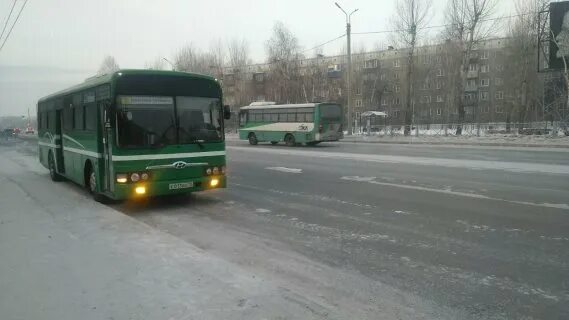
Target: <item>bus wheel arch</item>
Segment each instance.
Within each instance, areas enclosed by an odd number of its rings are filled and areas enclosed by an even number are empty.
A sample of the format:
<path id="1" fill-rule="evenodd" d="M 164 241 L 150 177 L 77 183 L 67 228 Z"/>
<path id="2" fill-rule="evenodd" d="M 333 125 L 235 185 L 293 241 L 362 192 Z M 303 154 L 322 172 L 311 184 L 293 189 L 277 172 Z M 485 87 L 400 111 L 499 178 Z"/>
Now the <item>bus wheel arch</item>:
<path id="1" fill-rule="evenodd" d="M 292 133 L 288 133 L 286 134 L 285 135 L 284 140 L 287 146 L 291 147 L 296 145 L 296 141 L 294 135 Z"/>
<path id="2" fill-rule="evenodd" d="M 248 135 L 248 139 L 250 144 L 252 145 L 256 145 L 258 144 L 258 140 L 254 132 L 250 132 Z"/>
<path id="3" fill-rule="evenodd" d="M 97 185 L 96 173 L 94 169 L 94 167 L 90 159 L 85 161 L 84 170 L 84 184 L 88 191 L 93 194 L 96 193 Z"/>
<path id="4" fill-rule="evenodd" d="M 55 157 L 51 149 L 48 152 L 48 167 L 50 175 L 50 177 L 52 180 L 53 181 L 60 181 L 62 180 L 61 176 L 57 173 L 56 168 Z"/>

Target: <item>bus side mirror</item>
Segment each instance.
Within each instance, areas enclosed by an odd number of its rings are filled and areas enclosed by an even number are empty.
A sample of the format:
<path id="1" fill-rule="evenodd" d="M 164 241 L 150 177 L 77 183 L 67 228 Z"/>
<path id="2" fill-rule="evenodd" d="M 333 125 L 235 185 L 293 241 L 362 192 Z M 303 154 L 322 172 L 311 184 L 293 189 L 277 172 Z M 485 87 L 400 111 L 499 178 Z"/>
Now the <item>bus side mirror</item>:
<path id="1" fill-rule="evenodd" d="M 231 118 L 231 114 L 230 107 L 229 105 L 226 105 L 223 107 L 224 119 L 229 120 Z"/>

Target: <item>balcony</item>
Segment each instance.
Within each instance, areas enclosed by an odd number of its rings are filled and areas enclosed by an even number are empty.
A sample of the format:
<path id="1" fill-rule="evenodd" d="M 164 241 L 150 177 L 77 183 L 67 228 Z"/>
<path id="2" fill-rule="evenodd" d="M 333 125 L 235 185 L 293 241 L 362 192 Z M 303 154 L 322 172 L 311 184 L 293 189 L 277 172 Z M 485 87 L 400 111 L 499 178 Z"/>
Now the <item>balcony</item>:
<path id="1" fill-rule="evenodd" d="M 477 78 L 479 77 L 479 71 L 477 70 L 473 71 L 469 70 L 467 73 L 467 77 L 468 79 Z"/>

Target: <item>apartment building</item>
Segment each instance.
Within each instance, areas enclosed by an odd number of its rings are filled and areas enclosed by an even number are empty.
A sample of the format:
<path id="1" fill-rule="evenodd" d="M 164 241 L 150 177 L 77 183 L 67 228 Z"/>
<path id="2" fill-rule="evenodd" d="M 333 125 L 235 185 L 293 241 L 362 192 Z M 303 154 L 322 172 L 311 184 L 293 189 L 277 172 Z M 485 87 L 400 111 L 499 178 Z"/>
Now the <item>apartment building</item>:
<path id="1" fill-rule="evenodd" d="M 393 125 L 403 124 L 407 102 L 410 98 L 411 111 L 414 123 L 425 124 L 450 123 L 458 121 L 457 103 L 452 98 L 457 78 L 456 69 L 449 65 L 452 53 L 449 42 L 417 48 L 415 56 L 415 68 L 412 85 L 412 95 L 408 94 L 407 68 L 408 58 L 408 51 L 389 47 L 385 50 L 352 54 L 352 105 L 354 122 L 364 111 L 384 111 L 389 116 L 383 120 Z M 464 95 L 466 122 L 506 122 L 505 102 L 507 94 L 504 83 L 505 71 L 503 52 L 506 43 L 506 39 L 492 39 L 477 45 L 470 58 Z M 299 69 L 297 102 L 318 101 L 329 101 L 347 105 L 346 80 L 346 55 L 330 56 L 317 55 L 316 57 L 302 59 L 297 65 Z M 271 68 L 270 64 L 257 64 L 236 68 L 224 68 L 222 77 L 226 103 L 236 107 L 246 105 L 253 101 L 274 101 L 276 96 L 269 80 Z"/>

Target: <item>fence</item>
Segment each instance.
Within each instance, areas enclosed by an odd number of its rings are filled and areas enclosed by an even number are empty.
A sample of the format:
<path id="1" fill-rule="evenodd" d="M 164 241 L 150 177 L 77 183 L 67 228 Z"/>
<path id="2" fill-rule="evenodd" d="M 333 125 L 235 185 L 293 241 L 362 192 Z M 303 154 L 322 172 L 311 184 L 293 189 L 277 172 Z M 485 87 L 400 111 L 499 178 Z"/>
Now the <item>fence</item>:
<path id="1" fill-rule="evenodd" d="M 501 122 L 496 123 L 466 123 L 462 124 L 462 136 L 481 136 L 504 135 L 538 135 L 569 136 L 569 128 L 562 122 L 531 122 L 523 123 L 513 122 L 509 123 Z M 451 123 L 447 124 L 416 124 L 412 126 L 411 135 L 416 136 L 455 136 L 459 125 L 458 123 Z M 356 126 L 354 133 L 361 135 L 388 136 L 400 136 L 404 135 L 404 125 L 387 125 Z"/>

